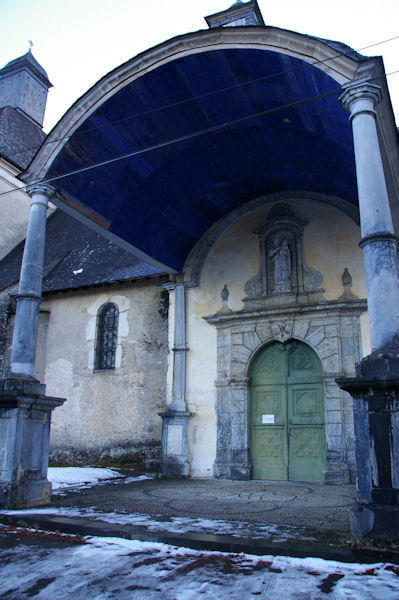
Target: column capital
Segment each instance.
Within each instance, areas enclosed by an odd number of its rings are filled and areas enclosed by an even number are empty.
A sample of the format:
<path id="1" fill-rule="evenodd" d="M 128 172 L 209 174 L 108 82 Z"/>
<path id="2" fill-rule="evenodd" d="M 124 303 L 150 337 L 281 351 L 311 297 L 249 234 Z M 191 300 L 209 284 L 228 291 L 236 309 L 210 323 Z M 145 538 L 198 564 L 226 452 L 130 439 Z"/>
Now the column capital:
<path id="1" fill-rule="evenodd" d="M 34 195 L 39 195 L 44 196 L 50 199 L 55 195 L 56 191 L 54 187 L 49 184 L 45 182 L 37 182 L 27 183 L 26 190 L 32 199 Z"/>
<path id="2" fill-rule="evenodd" d="M 344 109 L 351 113 L 351 117 L 352 117 L 359 113 L 374 113 L 376 105 L 380 102 L 382 95 L 381 89 L 379 86 L 369 83 L 368 78 L 356 80 L 342 86 L 343 92 L 339 99 Z"/>

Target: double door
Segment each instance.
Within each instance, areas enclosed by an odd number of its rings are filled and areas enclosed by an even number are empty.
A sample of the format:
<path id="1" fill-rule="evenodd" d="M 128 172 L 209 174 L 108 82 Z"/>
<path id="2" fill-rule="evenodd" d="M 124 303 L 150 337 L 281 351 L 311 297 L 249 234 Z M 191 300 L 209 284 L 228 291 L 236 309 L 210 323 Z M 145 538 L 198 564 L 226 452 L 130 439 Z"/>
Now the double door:
<path id="1" fill-rule="evenodd" d="M 307 345 L 297 341 L 293 341 L 286 344 L 275 342 L 261 351 L 255 359 L 251 369 L 251 404 L 250 408 L 251 434 L 251 456 L 254 479 L 282 480 L 322 482 L 326 450 L 325 446 L 324 403 L 321 363 L 314 351 Z"/>

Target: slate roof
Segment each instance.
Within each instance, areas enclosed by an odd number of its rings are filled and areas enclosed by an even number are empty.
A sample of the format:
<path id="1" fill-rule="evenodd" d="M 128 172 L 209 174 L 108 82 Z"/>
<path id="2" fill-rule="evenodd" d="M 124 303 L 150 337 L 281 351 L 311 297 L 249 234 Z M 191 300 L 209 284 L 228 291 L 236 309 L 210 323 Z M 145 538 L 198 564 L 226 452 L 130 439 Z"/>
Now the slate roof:
<path id="1" fill-rule="evenodd" d="M 0 108 L 0 155 L 7 160 L 23 170 L 28 166 L 46 136 L 40 127 L 36 125 L 15 108 L 8 106 Z"/>
<path id="2" fill-rule="evenodd" d="M 361 54 L 346 44 L 342 42 L 309 35 L 306 36 L 310 38 L 316 39 L 326 44 L 337 51 L 337 54 L 342 54 L 355 61 L 360 62 L 369 58 Z"/>
<path id="3" fill-rule="evenodd" d="M 160 270 L 142 261 L 62 211 L 58 210 L 48 218 L 47 225 L 43 287 L 43 292 L 51 292 L 74 289 L 106 283 L 128 280 L 162 274 Z M 24 242 L 20 242 L 0 263 L 0 290 L 4 290 L 18 282 Z"/>
<path id="4" fill-rule="evenodd" d="M 3 75 L 8 72 L 17 70 L 19 68 L 28 66 L 30 69 L 32 71 L 49 86 L 53 86 L 52 85 L 49 80 L 48 76 L 46 72 L 40 64 L 35 58 L 30 49 L 28 52 L 21 56 L 8 62 L 1 70 L 1 74 Z"/>

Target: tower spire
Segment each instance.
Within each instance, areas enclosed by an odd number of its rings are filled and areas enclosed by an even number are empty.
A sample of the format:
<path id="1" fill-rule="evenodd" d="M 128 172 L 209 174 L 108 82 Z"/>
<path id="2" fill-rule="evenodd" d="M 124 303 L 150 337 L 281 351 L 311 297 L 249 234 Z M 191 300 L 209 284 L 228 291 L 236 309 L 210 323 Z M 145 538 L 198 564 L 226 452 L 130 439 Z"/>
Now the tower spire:
<path id="1" fill-rule="evenodd" d="M 210 28 L 240 26 L 266 26 L 259 8 L 257 0 L 249 0 L 248 2 L 244 2 L 241 0 L 236 0 L 232 6 L 225 10 L 205 17 L 206 22 Z"/>

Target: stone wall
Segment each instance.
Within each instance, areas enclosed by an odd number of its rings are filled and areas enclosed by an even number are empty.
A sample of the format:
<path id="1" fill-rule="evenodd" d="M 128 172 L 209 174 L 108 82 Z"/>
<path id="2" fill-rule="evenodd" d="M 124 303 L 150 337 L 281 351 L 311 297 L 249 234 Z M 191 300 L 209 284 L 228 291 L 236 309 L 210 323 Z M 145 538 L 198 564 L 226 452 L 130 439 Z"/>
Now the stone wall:
<path id="1" fill-rule="evenodd" d="M 144 467 L 158 467 L 160 457 L 161 419 L 158 414 L 164 407 L 167 358 L 167 310 L 160 277 L 117 285 L 110 285 L 72 292 L 47 295 L 41 309 L 49 316 L 41 322 L 47 333 L 42 333 L 38 356 L 44 356 L 43 371 L 47 394 L 67 398 L 65 404 L 54 412 L 51 432 L 50 461 L 65 464 L 131 464 Z M 115 369 L 94 371 L 94 353 L 98 310 L 105 302 L 114 302 L 119 307 L 119 319 Z"/>
<path id="2" fill-rule="evenodd" d="M 218 334 L 217 345 L 218 349 L 217 366 L 218 370 L 216 408 L 217 423 L 216 456 L 214 467 L 215 476 L 237 479 L 248 479 L 251 475 L 251 466 L 249 458 L 250 443 L 248 422 L 250 381 L 248 377 L 253 357 L 266 345 L 274 341 L 287 342 L 293 338 L 309 345 L 320 358 L 323 369 L 325 414 L 325 426 L 327 453 L 324 483 L 349 483 L 355 479 L 355 466 L 352 398 L 338 387 L 334 379 L 342 374 L 353 375 L 355 371 L 355 362 L 361 359 L 360 336 L 360 315 L 365 309 L 365 302 L 354 300 L 346 303 L 341 302 L 302 306 L 299 315 L 292 307 L 279 309 L 279 313 L 260 310 L 256 315 L 249 313 L 227 313 L 209 317 L 207 321 L 217 327 Z"/>

